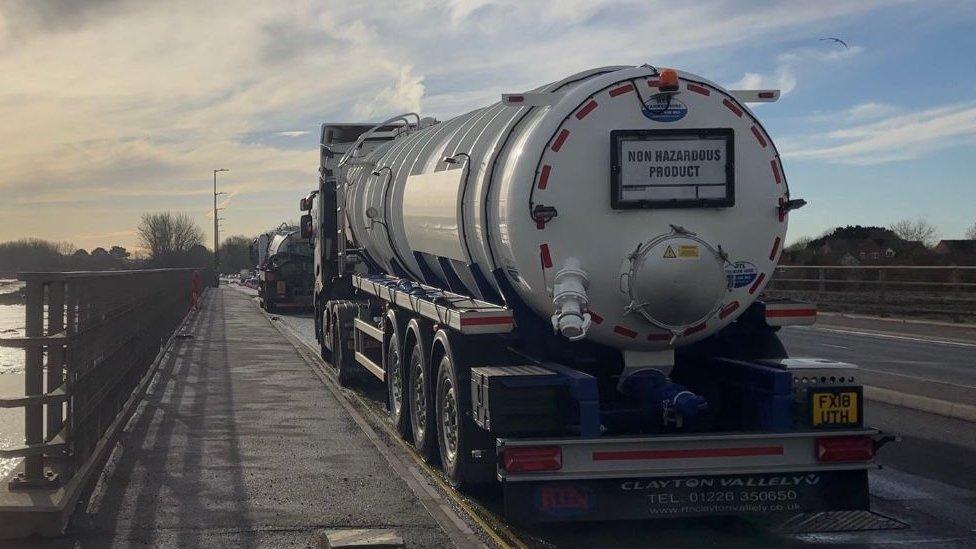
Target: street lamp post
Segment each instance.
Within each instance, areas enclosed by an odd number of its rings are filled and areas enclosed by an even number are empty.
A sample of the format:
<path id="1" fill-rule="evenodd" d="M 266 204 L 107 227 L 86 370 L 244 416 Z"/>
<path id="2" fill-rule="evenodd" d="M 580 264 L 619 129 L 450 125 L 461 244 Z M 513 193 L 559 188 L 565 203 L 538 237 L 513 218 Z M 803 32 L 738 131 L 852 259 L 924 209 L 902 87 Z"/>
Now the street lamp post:
<path id="1" fill-rule="evenodd" d="M 218 252 L 219 240 L 218 217 L 217 198 L 219 194 L 225 194 L 217 192 L 217 173 L 230 171 L 227 169 L 222 168 L 213 170 L 213 208 L 214 230 L 214 275 L 216 280 L 219 280 L 219 265 Z"/>

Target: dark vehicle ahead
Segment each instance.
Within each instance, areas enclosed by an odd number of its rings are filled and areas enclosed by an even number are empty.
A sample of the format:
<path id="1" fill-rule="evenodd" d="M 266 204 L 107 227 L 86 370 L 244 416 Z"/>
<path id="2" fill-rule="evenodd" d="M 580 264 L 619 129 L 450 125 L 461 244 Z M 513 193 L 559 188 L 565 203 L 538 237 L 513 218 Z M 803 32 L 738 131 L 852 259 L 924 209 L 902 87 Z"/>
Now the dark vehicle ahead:
<path id="1" fill-rule="evenodd" d="M 266 258 L 259 266 L 259 295 L 261 307 L 271 313 L 283 308 L 296 309 L 312 307 L 312 290 L 314 282 L 313 269 L 312 246 L 310 241 L 302 238 L 298 231 L 274 235 L 268 245 Z"/>

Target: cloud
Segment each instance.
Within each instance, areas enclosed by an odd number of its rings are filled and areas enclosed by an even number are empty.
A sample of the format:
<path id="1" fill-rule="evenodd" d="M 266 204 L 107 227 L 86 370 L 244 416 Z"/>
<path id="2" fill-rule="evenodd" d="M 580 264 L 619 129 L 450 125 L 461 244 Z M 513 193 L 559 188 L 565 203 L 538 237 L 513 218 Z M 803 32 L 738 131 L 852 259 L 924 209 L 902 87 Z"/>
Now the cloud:
<path id="1" fill-rule="evenodd" d="M 203 210 L 214 167 L 232 168 L 220 181 L 221 189 L 238 193 L 227 213 L 228 232 L 245 234 L 295 216 L 295 200 L 317 181 L 317 153 L 314 135 L 320 122 L 377 120 L 409 110 L 444 118 L 496 101 L 500 92 L 525 90 L 583 69 L 615 63 L 667 62 L 720 48 L 727 54 L 740 44 L 775 43 L 820 22 L 857 16 L 881 4 L 834 1 L 785 5 L 735 1 L 689 5 L 666 2 L 613 2 L 605 0 L 485 0 L 318 2 L 294 0 L 266 3 L 236 0 L 145 2 L 133 0 L 8 0 L 0 3 L 0 120 L 0 198 L 0 241 L 29 234 L 57 239 L 98 230 L 82 229 L 96 222 L 131 223 L 139 209 L 189 211 L 206 227 Z M 787 82 L 792 73 L 774 74 L 774 82 Z"/>
<path id="2" fill-rule="evenodd" d="M 424 94 L 423 76 L 417 76 L 412 73 L 413 67 L 407 66 L 399 69 L 399 73 L 393 83 L 376 91 L 363 100 L 357 101 L 353 109 L 354 115 L 362 119 L 373 119 L 382 113 L 420 112 L 422 99 Z"/>
<path id="3" fill-rule="evenodd" d="M 822 160 L 844 164 L 867 165 L 915 159 L 936 150 L 972 143 L 976 137 L 976 101 L 944 105 L 895 115 L 871 122 L 856 124 L 805 139 L 789 139 L 782 153 L 786 158 L 801 160 Z M 877 107 L 868 107 L 867 112 L 877 111 Z M 852 110 L 840 112 L 839 117 Z M 864 110 L 855 107 L 855 112 Z"/>
<path id="4" fill-rule="evenodd" d="M 841 62 L 851 58 L 863 52 L 863 48 L 856 46 L 848 48 L 827 46 L 826 49 L 800 48 L 777 56 L 777 67 L 772 73 L 766 74 L 751 72 L 746 72 L 739 81 L 728 86 L 733 89 L 779 89 L 782 95 L 786 95 L 796 88 L 798 79 L 797 74 L 807 71 L 814 65 Z M 820 66 L 815 70 L 821 70 Z"/>
<path id="5" fill-rule="evenodd" d="M 861 123 L 888 117 L 901 113 L 902 109 L 897 106 L 888 103 L 873 101 L 867 101 L 839 111 L 816 111 L 805 118 L 807 122 L 816 124 L 829 123 L 833 125 L 842 124 Z"/>
<path id="6" fill-rule="evenodd" d="M 729 86 L 732 89 L 779 89 L 782 95 L 787 94 L 795 88 L 797 83 L 796 77 L 790 69 L 786 67 L 781 67 L 773 74 L 769 75 L 765 75 L 758 73 L 748 72 L 744 74 L 743 78 Z"/>

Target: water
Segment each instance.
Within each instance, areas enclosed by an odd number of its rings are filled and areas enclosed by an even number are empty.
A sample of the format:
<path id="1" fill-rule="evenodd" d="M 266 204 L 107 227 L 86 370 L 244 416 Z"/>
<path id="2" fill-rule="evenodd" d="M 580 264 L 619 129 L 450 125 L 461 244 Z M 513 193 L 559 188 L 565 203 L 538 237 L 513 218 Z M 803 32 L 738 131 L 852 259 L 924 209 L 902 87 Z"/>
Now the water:
<path id="1" fill-rule="evenodd" d="M 23 395 L 24 350 L 20 349 L 0 347 L 0 397 Z M 23 440 L 23 412 L 21 408 L 0 409 L 0 449 L 22 444 Z M 0 338 L 24 336 L 25 307 L 21 304 L 0 305 Z M 4 478 L 18 463 L 19 459 L 0 458 L 0 479 Z M 17 281 L 0 279 L 0 294 L 20 291 L 21 283 Z"/>

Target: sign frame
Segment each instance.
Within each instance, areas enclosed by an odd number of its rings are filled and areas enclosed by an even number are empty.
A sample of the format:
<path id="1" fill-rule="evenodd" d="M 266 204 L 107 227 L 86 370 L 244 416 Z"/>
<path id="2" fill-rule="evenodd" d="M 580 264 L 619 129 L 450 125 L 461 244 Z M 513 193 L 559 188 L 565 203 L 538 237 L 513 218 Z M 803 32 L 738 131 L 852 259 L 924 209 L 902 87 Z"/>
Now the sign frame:
<path id="1" fill-rule="evenodd" d="M 700 129 L 617 129 L 610 132 L 611 207 L 616 210 L 635 209 L 646 209 L 732 207 L 735 203 L 735 165 L 734 146 L 735 134 L 733 128 L 702 128 Z M 621 153 L 623 141 L 635 139 L 650 141 L 654 140 L 707 139 L 714 140 L 718 138 L 724 139 L 726 158 L 726 187 L 725 198 L 668 199 L 664 200 L 621 200 L 622 176 L 622 162 Z"/>

